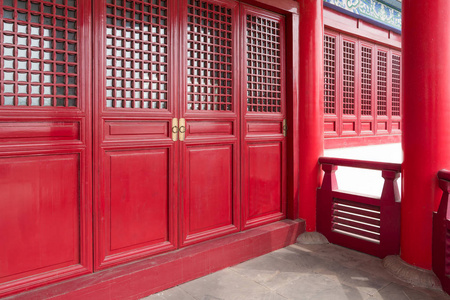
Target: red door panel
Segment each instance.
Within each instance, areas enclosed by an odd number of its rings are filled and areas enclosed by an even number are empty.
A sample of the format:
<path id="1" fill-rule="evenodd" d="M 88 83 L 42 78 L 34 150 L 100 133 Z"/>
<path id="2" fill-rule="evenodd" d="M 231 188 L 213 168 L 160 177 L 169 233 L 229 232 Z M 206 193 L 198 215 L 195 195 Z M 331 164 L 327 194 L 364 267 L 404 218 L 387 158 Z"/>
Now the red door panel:
<path id="1" fill-rule="evenodd" d="M 5 187 L 0 190 L 0 228 L 2 242 L 0 249 L 0 279 L 0 283 L 39 273 L 79 264 L 79 194 L 79 169 L 80 163 L 78 154 L 66 154 L 64 155 L 29 156 L 20 156 L 0 158 L 0 186 Z"/>
<path id="2" fill-rule="evenodd" d="M 91 0 L 46 1 L 34 0 L 30 1 L 0 1 L 0 204 L 0 297 L 92 271 L 91 143 L 92 135 L 90 107 L 91 103 L 91 57 L 90 53 L 91 31 Z"/>
<path id="3" fill-rule="evenodd" d="M 284 50 L 284 20 L 282 16 L 249 6 L 242 5 L 241 14 L 241 21 L 245 29 L 245 34 L 242 35 L 242 62 L 246 67 L 242 73 L 242 91 L 241 95 L 242 103 L 242 133 L 243 137 L 242 146 L 242 195 L 242 228 L 245 229 L 272 221 L 281 219 L 285 217 L 286 190 L 286 143 L 284 121 L 286 115 Z"/>
<path id="4" fill-rule="evenodd" d="M 169 180 L 169 149 L 156 149 L 147 150 L 113 151 L 106 154 L 109 161 L 108 165 L 110 168 L 107 173 L 110 177 L 106 184 L 110 209 L 109 223 L 110 233 L 110 253 L 116 253 L 126 250 L 135 249 L 168 241 L 168 201 L 169 197 L 167 188 Z"/>
<path id="5" fill-rule="evenodd" d="M 239 140 L 238 135 L 238 60 L 238 4 L 231 1 L 204 1 L 188 0 L 183 2 L 182 21 L 181 58 L 185 68 L 181 70 L 181 87 L 180 116 L 186 120 L 185 140 L 180 141 L 181 160 L 180 173 L 182 184 L 180 188 L 182 211 L 181 219 L 182 225 L 181 244 L 185 245 L 237 231 L 239 226 L 238 175 Z"/>
<path id="6" fill-rule="evenodd" d="M 101 269 L 121 263 L 156 254 L 176 248 L 177 210 L 176 194 L 177 158 L 178 145 L 172 140 L 171 120 L 176 114 L 177 107 L 173 102 L 175 81 L 176 77 L 173 72 L 173 48 L 171 44 L 175 19 L 172 15 L 173 2 L 164 0 L 145 1 L 141 0 L 132 1 L 110 0 L 95 2 L 94 35 L 95 46 L 93 58 L 100 63 L 95 66 L 95 75 L 99 84 L 94 92 L 97 96 L 94 123 L 95 145 L 94 150 L 95 188 L 95 209 L 96 231 L 95 268 Z"/>
<path id="7" fill-rule="evenodd" d="M 186 174 L 188 174 L 186 188 L 187 195 L 184 209 L 186 221 L 186 239 L 189 240 L 194 238 L 205 231 L 221 229 L 233 225 L 233 192 L 234 186 L 233 177 L 234 171 L 233 169 L 234 153 L 232 145 L 217 145 L 203 146 L 189 146 L 186 150 Z"/>
<path id="8" fill-rule="evenodd" d="M 282 211 L 282 177 L 280 165 L 283 157 L 283 152 L 282 143 L 257 143 L 256 144 L 248 143 L 248 154 L 247 158 L 248 164 L 248 175 L 249 181 L 247 182 L 248 200 L 248 219 L 254 219 L 265 215 L 278 214 Z"/>

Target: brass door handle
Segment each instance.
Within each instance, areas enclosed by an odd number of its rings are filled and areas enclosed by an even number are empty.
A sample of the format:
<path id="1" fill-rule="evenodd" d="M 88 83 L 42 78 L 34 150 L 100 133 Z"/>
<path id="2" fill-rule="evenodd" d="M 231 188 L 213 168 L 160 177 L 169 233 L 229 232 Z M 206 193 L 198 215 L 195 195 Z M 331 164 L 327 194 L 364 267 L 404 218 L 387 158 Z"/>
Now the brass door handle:
<path id="1" fill-rule="evenodd" d="M 287 125 L 287 121 L 288 120 L 284 119 L 282 125 L 283 136 L 286 137 L 287 135 L 288 126 Z"/>
<path id="2" fill-rule="evenodd" d="M 180 141 L 184 141 L 185 140 L 186 126 L 186 122 L 184 118 L 180 118 L 179 123 L 179 137 Z"/>
<path id="3" fill-rule="evenodd" d="M 176 142 L 178 139 L 178 135 L 179 129 L 178 124 L 178 120 L 177 118 L 173 118 L 172 121 L 172 141 Z"/>
<path id="4" fill-rule="evenodd" d="M 185 139 L 186 127 L 186 123 L 184 118 L 180 118 L 179 121 L 177 118 L 173 118 L 172 121 L 172 125 L 171 129 L 172 133 L 172 141 L 176 142 L 179 138 L 180 141 L 184 141 Z"/>

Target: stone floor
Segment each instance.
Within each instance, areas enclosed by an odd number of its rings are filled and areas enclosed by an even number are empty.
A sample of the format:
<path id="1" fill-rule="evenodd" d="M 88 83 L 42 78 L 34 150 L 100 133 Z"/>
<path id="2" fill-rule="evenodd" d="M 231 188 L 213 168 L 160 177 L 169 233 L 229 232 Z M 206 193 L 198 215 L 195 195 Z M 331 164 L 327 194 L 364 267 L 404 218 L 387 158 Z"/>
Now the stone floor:
<path id="1" fill-rule="evenodd" d="M 429 290 L 412 286 L 402 282 L 384 270 L 381 259 L 335 245 L 330 244 L 322 245 L 305 245 L 295 244 L 240 264 L 161 292 L 145 298 L 145 300 L 196 300 L 240 299 L 247 300 L 256 299 L 267 300 L 290 299 L 330 299 L 334 300 L 347 299 L 384 299 L 388 300 L 417 299 L 450 299 L 450 297 L 438 290 Z"/>

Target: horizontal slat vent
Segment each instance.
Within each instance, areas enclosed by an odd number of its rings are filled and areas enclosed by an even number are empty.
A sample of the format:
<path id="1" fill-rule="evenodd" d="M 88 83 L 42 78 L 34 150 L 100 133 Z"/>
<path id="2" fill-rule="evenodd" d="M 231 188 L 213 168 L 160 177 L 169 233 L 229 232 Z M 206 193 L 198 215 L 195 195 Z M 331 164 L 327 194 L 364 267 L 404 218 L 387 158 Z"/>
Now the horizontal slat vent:
<path id="1" fill-rule="evenodd" d="M 333 201 L 332 231 L 378 244 L 380 243 L 380 208 L 377 206 L 370 205 L 334 198 Z"/>

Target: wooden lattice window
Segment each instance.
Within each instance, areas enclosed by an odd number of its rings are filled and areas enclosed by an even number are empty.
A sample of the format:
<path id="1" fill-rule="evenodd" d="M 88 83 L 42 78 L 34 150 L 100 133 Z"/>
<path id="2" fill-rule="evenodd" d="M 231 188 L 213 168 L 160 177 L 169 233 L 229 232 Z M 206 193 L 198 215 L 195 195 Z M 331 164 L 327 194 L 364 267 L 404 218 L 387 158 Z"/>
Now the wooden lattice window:
<path id="1" fill-rule="evenodd" d="M 387 52 L 382 51 L 378 51 L 377 54 L 377 115 L 382 116 L 386 116 L 387 114 L 387 57 Z"/>
<path id="2" fill-rule="evenodd" d="M 401 88 L 400 86 L 401 72 L 400 74 L 401 66 L 401 60 L 399 55 L 392 54 L 392 115 L 395 116 L 400 116 L 400 92 Z"/>
<path id="3" fill-rule="evenodd" d="M 265 18 L 260 16 L 254 16 L 249 14 L 246 18 L 247 34 L 246 38 L 247 42 L 247 111 L 268 113 L 281 112 L 282 104 L 282 82 L 281 76 L 282 72 L 281 51 L 280 21 Z"/>
<path id="4" fill-rule="evenodd" d="M 233 89 L 232 78 L 232 71 L 233 67 L 232 60 L 232 55 L 233 51 L 232 44 L 232 10 L 226 7 L 204 1 L 192 0 L 188 0 L 187 47 L 187 61 L 188 65 L 187 70 L 187 110 L 194 110 L 233 111 L 232 94 Z"/>
<path id="5" fill-rule="evenodd" d="M 106 108 L 167 109 L 168 97 L 168 13 L 166 0 L 143 1 L 107 0 L 106 12 L 107 16 L 106 23 Z"/>
<path id="6" fill-rule="evenodd" d="M 40 1 L 18 0 L 4 0 L 0 31 L 1 42 L 0 47 L 0 106 L 7 107 L 79 107 L 77 83 L 78 83 L 78 47 L 77 4 L 77 0 Z"/>
<path id="7" fill-rule="evenodd" d="M 326 35 L 324 37 L 324 114 L 335 114 L 336 112 L 336 63 L 336 39 L 334 36 Z"/>
<path id="8" fill-rule="evenodd" d="M 343 110 L 343 114 L 348 115 L 355 115 L 355 43 L 348 41 L 343 41 L 343 80 L 342 78 L 343 86 L 343 97 L 342 102 Z"/>
<path id="9" fill-rule="evenodd" d="M 361 97 L 361 115 L 368 116 L 372 114 L 372 48 L 362 46 L 361 49 Z"/>

